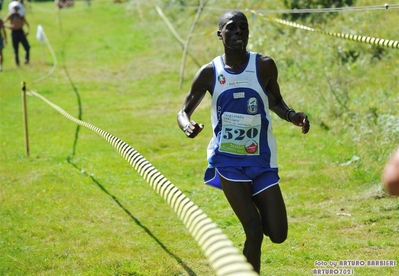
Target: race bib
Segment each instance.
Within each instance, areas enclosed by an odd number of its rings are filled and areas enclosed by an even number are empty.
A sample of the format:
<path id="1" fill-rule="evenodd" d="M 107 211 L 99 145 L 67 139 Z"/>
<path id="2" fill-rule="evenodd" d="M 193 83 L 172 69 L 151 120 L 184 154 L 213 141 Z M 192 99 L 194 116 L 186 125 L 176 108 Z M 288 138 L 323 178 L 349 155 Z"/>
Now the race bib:
<path id="1" fill-rule="evenodd" d="M 250 115 L 226 112 L 222 116 L 222 125 L 220 146 L 219 150 L 223 152 L 240 155 L 259 155 L 259 145 L 261 122 L 261 118 L 260 114 L 254 115 Z"/>

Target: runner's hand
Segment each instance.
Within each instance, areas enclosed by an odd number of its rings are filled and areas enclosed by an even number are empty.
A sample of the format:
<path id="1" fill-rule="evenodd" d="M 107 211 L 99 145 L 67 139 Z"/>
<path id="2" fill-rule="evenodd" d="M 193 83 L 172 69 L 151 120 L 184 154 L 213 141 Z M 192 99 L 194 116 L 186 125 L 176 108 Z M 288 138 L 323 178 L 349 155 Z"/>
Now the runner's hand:
<path id="1" fill-rule="evenodd" d="M 199 124 L 192 120 L 189 124 L 185 127 L 184 132 L 188 138 L 194 138 L 203 130 L 204 126 L 203 124 Z"/>

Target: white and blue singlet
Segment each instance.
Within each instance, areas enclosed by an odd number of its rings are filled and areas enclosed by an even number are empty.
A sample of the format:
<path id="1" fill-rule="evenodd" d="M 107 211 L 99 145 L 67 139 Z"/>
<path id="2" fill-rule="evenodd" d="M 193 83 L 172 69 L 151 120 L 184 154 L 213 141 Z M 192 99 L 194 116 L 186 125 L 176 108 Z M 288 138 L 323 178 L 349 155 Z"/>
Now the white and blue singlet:
<path id="1" fill-rule="evenodd" d="M 225 178 L 231 181 L 253 182 L 253 196 L 272 186 L 278 184 L 279 180 L 277 162 L 276 141 L 272 129 L 267 92 L 262 87 L 258 79 L 256 62 L 258 54 L 253 52 L 249 52 L 248 63 L 241 72 L 232 72 L 226 69 L 221 55 L 212 60 L 215 76 L 215 80 L 211 103 L 211 120 L 213 132 L 213 136 L 208 146 L 207 152 L 208 166 L 204 177 L 205 183 L 220 189 L 221 187 L 218 171 Z M 263 175 L 260 180 L 255 183 L 256 175 Z M 237 167 L 230 175 L 231 168 L 227 167 Z M 237 174 L 237 170 L 244 172 L 241 176 Z M 251 174 L 244 173 L 250 168 Z"/>

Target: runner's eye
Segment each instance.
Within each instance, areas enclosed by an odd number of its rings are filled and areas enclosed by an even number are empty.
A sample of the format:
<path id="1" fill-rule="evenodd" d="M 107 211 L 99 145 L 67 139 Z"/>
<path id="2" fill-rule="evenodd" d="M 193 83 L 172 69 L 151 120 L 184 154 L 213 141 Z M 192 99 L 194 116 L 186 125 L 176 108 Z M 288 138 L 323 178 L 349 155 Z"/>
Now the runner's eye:
<path id="1" fill-rule="evenodd" d="M 226 26 L 226 29 L 230 31 L 235 31 L 233 30 L 237 27 L 231 24 L 230 24 Z"/>

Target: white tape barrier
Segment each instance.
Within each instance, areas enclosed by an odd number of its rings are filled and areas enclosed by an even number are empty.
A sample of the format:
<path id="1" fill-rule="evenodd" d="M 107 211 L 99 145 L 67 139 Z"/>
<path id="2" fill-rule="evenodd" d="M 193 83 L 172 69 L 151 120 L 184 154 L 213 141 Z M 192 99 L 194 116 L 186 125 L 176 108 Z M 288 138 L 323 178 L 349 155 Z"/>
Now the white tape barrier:
<path id="1" fill-rule="evenodd" d="M 139 153 L 129 145 L 123 141 L 109 133 L 95 126 L 74 117 L 36 92 L 32 91 L 26 91 L 34 96 L 40 98 L 68 119 L 95 132 L 109 142 L 150 185 L 155 191 L 165 199 L 170 206 L 177 214 L 203 251 L 213 269 L 217 275 L 224 276 L 247 276 L 258 275 L 244 257 L 228 238 L 206 214 L 168 180 Z"/>

